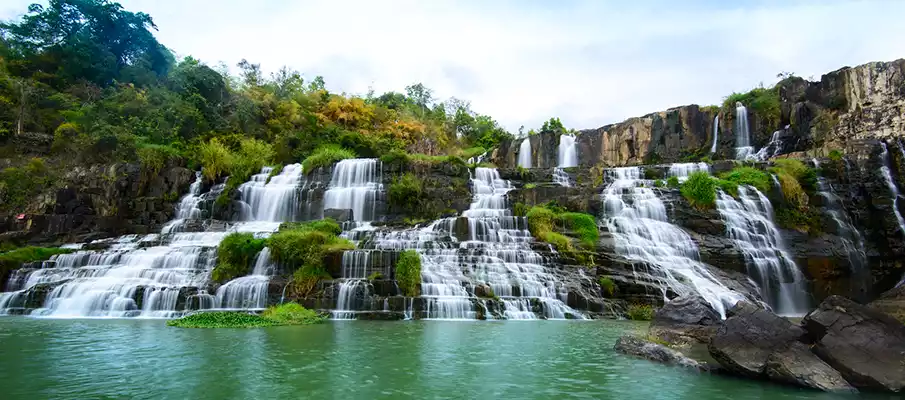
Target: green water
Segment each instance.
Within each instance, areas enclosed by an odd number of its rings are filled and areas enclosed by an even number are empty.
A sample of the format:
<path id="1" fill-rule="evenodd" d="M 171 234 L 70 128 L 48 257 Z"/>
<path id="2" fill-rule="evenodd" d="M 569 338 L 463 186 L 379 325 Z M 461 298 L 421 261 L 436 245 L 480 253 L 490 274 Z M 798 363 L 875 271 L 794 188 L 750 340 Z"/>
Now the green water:
<path id="1" fill-rule="evenodd" d="M 592 399 L 752 399 L 833 398 L 816 392 L 694 373 L 616 354 L 611 348 L 619 335 L 629 330 L 642 331 L 645 326 L 629 322 L 602 321 L 586 322 L 539 321 L 485 322 L 381 322 L 345 321 L 305 327 L 203 330 L 167 327 L 162 320 L 56 320 L 9 317 L 0 319 L 0 399 L 79 398 L 151 398 L 198 399 L 305 398 L 366 399 L 384 398 L 519 399 L 585 398 Z"/>

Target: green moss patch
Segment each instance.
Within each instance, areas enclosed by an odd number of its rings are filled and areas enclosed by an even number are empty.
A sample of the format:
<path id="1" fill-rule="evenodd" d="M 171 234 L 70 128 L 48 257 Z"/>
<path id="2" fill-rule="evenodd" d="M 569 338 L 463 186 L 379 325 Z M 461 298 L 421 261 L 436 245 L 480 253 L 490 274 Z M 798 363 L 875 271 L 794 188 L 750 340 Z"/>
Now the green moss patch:
<path id="1" fill-rule="evenodd" d="M 168 326 L 188 328 L 252 328 L 291 325 L 309 325 L 323 322 L 327 318 L 296 303 L 287 303 L 282 305 L 270 307 L 260 315 L 242 312 L 200 312 L 166 322 Z"/>

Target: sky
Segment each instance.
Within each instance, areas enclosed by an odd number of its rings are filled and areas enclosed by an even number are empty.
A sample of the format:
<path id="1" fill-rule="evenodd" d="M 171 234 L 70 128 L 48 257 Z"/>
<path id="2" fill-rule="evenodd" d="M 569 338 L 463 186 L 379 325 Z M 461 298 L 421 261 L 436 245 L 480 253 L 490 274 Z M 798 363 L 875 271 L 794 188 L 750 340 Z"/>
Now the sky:
<path id="1" fill-rule="evenodd" d="M 548 118 L 558 116 L 567 128 L 588 129 L 684 104 L 719 104 L 728 94 L 775 83 L 781 71 L 812 79 L 841 67 L 905 57 L 905 1 L 727 1 L 717 0 L 697 1 L 465 0 L 461 1 L 367 0 L 121 0 L 126 10 L 150 13 L 159 29 L 156 38 L 180 57 L 190 55 L 212 66 L 222 63 L 233 66 L 244 58 L 270 72 L 285 66 L 298 70 L 308 79 L 322 74 L 330 91 L 357 94 L 404 90 L 405 86 L 419 82 L 432 89 L 438 101 L 453 97 L 469 101 L 474 111 L 492 116 L 509 130 L 537 128 Z M 8 20 L 24 13 L 31 0 L 2 0 L 0 19 Z"/>

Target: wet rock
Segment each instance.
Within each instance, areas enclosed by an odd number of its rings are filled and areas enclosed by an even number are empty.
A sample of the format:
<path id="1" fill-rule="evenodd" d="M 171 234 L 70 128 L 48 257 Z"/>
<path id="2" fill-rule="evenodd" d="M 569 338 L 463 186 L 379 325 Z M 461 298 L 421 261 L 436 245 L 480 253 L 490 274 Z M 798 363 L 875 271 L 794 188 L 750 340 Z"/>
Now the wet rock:
<path id="1" fill-rule="evenodd" d="M 700 363 L 687 357 L 680 352 L 669 348 L 663 345 L 651 342 L 638 337 L 625 335 L 619 338 L 614 348 L 615 351 L 625 354 L 643 358 L 660 363 L 694 369 L 700 371 L 709 371 L 710 367 L 705 364 Z"/>
<path id="2" fill-rule="evenodd" d="M 330 218 L 334 219 L 337 223 L 347 222 L 353 220 L 353 210 L 349 209 L 325 209 L 323 212 L 323 218 Z"/>
<path id="3" fill-rule="evenodd" d="M 683 345 L 695 342 L 707 344 L 716 333 L 722 320 L 720 315 L 716 313 L 704 299 L 696 295 L 687 295 L 672 300 L 666 303 L 656 311 L 649 329 L 651 335 L 672 344 Z"/>
<path id="4" fill-rule="evenodd" d="M 806 316 L 802 323 L 807 330 L 808 336 L 814 343 L 813 352 L 831 366 L 840 372 L 848 382 L 859 388 L 899 392 L 905 390 L 905 327 L 891 316 L 839 296 L 831 296 L 822 302 L 818 308 Z"/>
<path id="5" fill-rule="evenodd" d="M 710 343 L 708 349 L 712 357 L 730 372 L 747 377 L 760 377 L 764 374 L 767 361 L 771 354 L 779 350 L 785 349 L 805 335 L 804 329 L 794 325 L 786 319 L 746 302 L 740 302 L 730 310 L 730 316 L 720 327 Z"/>
<path id="6" fill-rule="evenodd" d="M 771 380 L 831 392 L 858 392 L 843 378 L 840 373 L 821 360 L 809 350 L 807 345 L 799 342 L 793 342 L 786 350 L 772 353 L 767 359 L 765 373 Z"/>

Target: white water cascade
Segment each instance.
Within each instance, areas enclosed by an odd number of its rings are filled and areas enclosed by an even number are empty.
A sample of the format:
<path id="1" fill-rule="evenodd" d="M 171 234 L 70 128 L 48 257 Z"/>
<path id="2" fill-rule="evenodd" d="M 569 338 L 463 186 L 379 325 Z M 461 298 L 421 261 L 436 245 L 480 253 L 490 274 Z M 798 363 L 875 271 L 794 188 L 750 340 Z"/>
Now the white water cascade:
<path id="1" fill-rule="evenodd" d="M 566 134 L 560 136 L 560 141 L 558 147 L 558 164 L 553 173 L 553 182 L 567 187 L 571 186 L 570 178 L 563 168 L 575 167 L 578 165 L 577 152 L 575 141 L 575 136 Z"/>
<path id="2" fill-rule="evenodd" d="M 217 307 L 224 309 L 263 309 L 267 307 L 268 286 L 274 269 L 270 256 L 270 249 L 266 247 L 256 256 L 254 268 L 251 275 L 240 277 L 230 281 L 219 288 L 216 293 Z"/>
<path id="3" fill-rule="evenodd" d="M 702 162 L 700 163 L 674 163 L 670 165 L 667 175 L 670 177 L 676 177 L 679 182 L 685 182 L 692 173 L 697 172 L 703 172 L 710 173 L 710 168 L 708 164 Z"/>
<path id="4" fill-rule="evenodd" d="M 604 204 L 604 219 L 615 240 L 617 253 L 630 260 L 643 263 L 650 277 L 658 283 L 665 299 L 669 291 L 679 294 L 696 293 L 703 297 L 723 318 L 727 310 L 744 296 L 724 286 L 708 271 L 707 266 L 699 261 L 698 247 L 686 232 L 669 222 L 664 204 L 651 189 L 652 182 L 642 179 L 641 169 L 637 167 L 607 169 L 607 176 L 613 181 L 604 190 L 601 196 Z"/>
<path id="5" fill-rule="evenodd" d="M 841 240 L 845 252 L 849 261 L 856 290 L 861 296 L 866 295 L 870 284 L 870 273 L 867 263 L 867 259 L 864 241 L 862 236 L 853 223 L 845 209 L 842 201 L 831 184 L 830 185 L 822 175 L 817 176 L 818 193 L 824 200 L 824 204 L 826 211 L 836 226 L 836 234 Z M 819 172 L 820 164 L 816 158 L 811 161 Z"/>
<path id="6" fill-rule="evenodd" d="M 717 148 L 719 129 L 719 115 L 715 115 L 717 116 L 714 116 L 713 127 L 713 142 L 711 148 L 710 153 L 713 154 L 716 152 Z"/>
<path id="7" fill-rule="evenodd" d="M 196 219 L 201 217 L 201 211 L 198 207 L 199 202 L 201 201 L 200 194 L 202 182 L 202 175 L 201 171 L 196 171 L 195 176 L 195 180 L 190 186 L 189 193 L 182 197 L 176 211 L 175 219 L 167 223 L 162 229 L 162 233 L 166 234 L 173 232 L 177 232 L 181 230 L 186 219 Z"/>
<path id="8" fill-rule="evenodd" d="M 270 176 L 274 168 L 264 167 L 261 172 L 252 176 L 249 181 L 240 185 L 238 189 L 241 194 L 241 202 L 242 208 L 241 217 L 242 221 L 274 222 L 293 221 L 297 219 L 299 204 L 299 188 L 303 178 L 302 167 L 299 163 L 284 166 L 278 175 Z"/>
<path id="9" fill-rule="evenodd" d="M 532 161 L 531 146 L 529 138 L 525 137 L 527 138 L 523 139 L 519 147 L 518 162 L 518 166 L 524 168 L 532 168 Z"/>
<path id="10" fill-rule="evenodd" d="M 748 116 L 746 107 L 741 103 L 737 101 L 736 106 L 735 131 L 736 137 L 736 159 L 743 160 L 750 158 L 754 152 L 754 148 L 750 142 L 750 133 L 748 121 Z"/>
<path id="11" fill-rule="evenodd" d="M 352 210 L 352 219 L 358 223 L 375 220 L 376 212 L 376 203 L 377 197 L 383 190 L 381 164 L 377 159 L 347 159 L 339 162 L 334 166 L 333 173 L 329 188 L 324 195 L 324 209 L 347 209 Z"/>
<path id="12" fill-rule="evenodd" d="M 729 236 L 744 255 L 748 268 L 748 274 L 759 285 L 764 299 L 778 314 L 792 316 L 804 315 L 809 309 L 809 303 L 805 279 L 790 255 L 785 251 L 780 234 L 773 222 L 773 211 L 769 200 L 755 188 L 747 186 L 738 186 L 738 200 L 720 190 L 718 194 L 717 208 L 725 223 Z"/>
<path id="13" fill-rule="evenodd" d="M 782 130 L 774 131 L 769 142 L 755 153 L 748 158 L 761 161 L 767 160 L 780 154 L 783 149 L 783 142 L 781 138 L 783 132 Z"/>
<path id="14" fill-rule="evenodd" d="M 891 174 L 890 162 L 887 144 L 884 142 L 880 142 L 882 149 L 881 157 L 883 164 L 881 168 L 881 172 L 893 198 L 893 202 L 892 206 L 901 232 L 905 235 L 905 220 L 899 210 L 898 205 L 900 194 L 898 187 Z"/>

